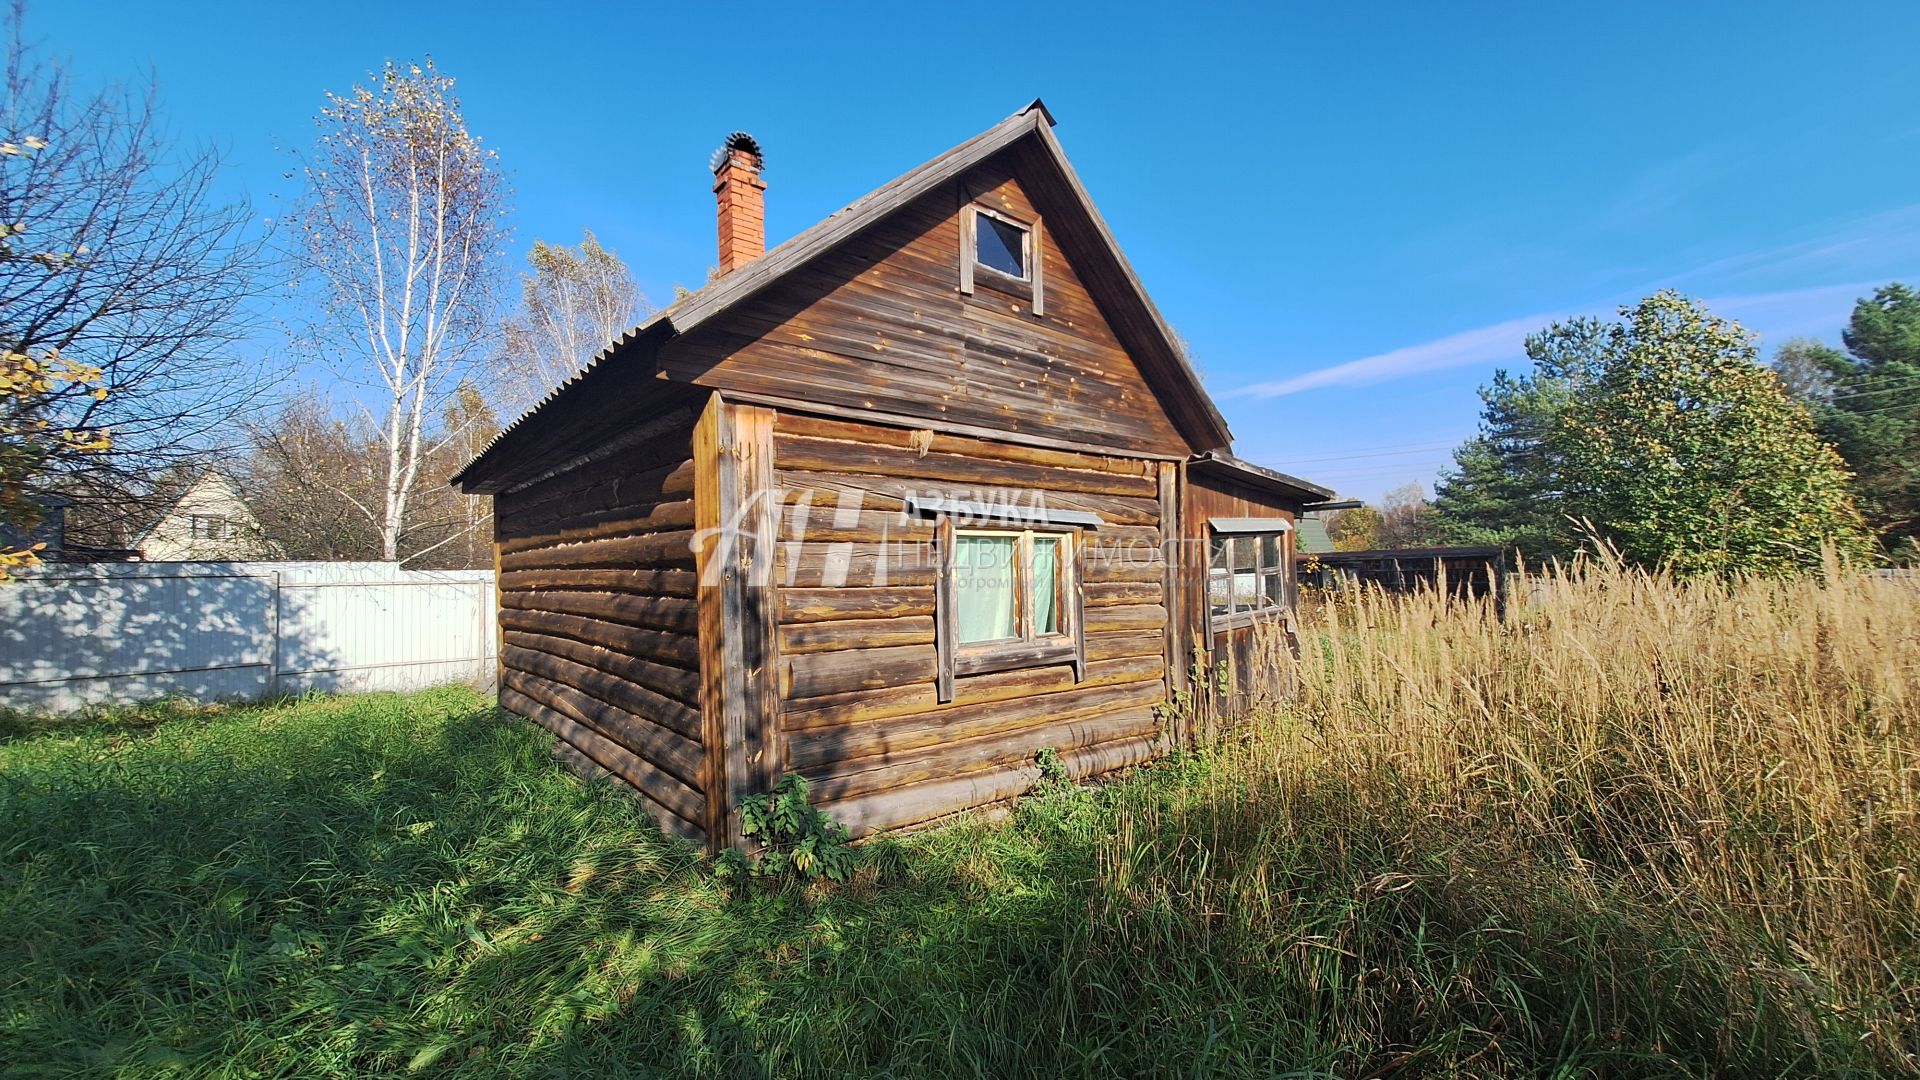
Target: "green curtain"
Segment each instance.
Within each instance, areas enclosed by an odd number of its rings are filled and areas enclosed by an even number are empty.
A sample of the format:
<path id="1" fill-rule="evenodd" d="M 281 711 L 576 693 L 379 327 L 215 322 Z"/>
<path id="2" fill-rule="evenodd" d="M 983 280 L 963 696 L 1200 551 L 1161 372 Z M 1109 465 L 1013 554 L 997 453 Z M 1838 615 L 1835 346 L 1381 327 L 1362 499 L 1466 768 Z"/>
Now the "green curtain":
<path id="1" fill-rule="evenodd" d="M 968 643 L 1016 637 L 1017 633 L 1015 618 L 1015 538 L 1006 536 L 962 536 L 955 539 L 954 573 L 958 642 Z"/>
<path id="2" fill-rule="evenodd" d="M 1060 540 L 1056 537 L 1035 537 L 1033 543 L 1033 626 L 1035 635 L 1055 634 L 1061 630 L 1058 625 L 1057 582 Z"/>

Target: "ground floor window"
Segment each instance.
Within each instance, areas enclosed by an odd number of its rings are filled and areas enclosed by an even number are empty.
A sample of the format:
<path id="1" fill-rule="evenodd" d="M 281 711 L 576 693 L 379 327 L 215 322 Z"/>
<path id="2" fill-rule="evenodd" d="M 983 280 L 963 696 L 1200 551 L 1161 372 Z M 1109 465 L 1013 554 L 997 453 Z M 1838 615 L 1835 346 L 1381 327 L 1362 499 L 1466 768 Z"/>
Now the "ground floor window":
<path id="1" fill-rule="evenodd" d="M 1216 628 L 1286 610 L 1291 605 L 1289 523 L 1282 518 L 1263 523 L 1236 521 L 1229 531 L 1216 529 L 1210 539 L 1208 591 L 1209 613 Z"/>
<path id="2" fill-rule="evenodd" d="M 1084 662 L 1079 627 L 1079 583 L 1075 533 L 1072 529 L 955 527 L 948 519 L 941 526 L 942 563 L 937 615 L 942 700 L 950 700 L 952 677 L 1071 662 L 1078 674 Z"/>

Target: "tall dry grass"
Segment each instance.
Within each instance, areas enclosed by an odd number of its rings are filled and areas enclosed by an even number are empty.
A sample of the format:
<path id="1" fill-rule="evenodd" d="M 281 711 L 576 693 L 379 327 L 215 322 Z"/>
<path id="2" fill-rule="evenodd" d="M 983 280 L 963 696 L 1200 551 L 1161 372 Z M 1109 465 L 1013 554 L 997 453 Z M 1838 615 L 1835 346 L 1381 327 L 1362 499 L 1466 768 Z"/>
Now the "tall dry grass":
<path id="1" fill-rule="evenodd" d="M 1351 1051 L 1354 1068 L 1515 1074 L 1555 1068 L 1776 1074 L 1914 1072 L 1920 1049 L 1920 584 L 1830 569 L 1822 579 L 1691 581 L 1596 560 L 1546 572 L 1508 604 L 1361 593 L 1314 606 L 1303 616 L 1298 702 L 1241 733 L 1208 771 L 1205 794 L 1187 805 L 1153 804 L 1128 810 L 1100 859 L 1111 900 L 1096 920 L 1118 949 L 1198 947 L 1235 957 L 1243 975 L 1302 990 L 1296 1006 L 1321 1018 L 1318 1035 Z"/>

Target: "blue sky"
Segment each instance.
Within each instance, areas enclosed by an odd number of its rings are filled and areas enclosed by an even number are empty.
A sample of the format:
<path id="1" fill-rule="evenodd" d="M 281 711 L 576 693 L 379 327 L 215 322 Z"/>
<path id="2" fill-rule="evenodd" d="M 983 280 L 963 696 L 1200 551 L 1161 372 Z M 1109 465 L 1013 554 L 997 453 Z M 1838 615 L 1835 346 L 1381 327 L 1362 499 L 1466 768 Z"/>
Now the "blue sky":
<path id="1" fill-rule="evenodd" d="M 1185 337 L 1248 457 L 1367 498 L 1413 478 L 1429 483 L 1452 445 L 1475 428 L 1478 384 L 1520 356 L 1520 339 L 1556 316 L 1598 313 L 1664 285 L 1704 297 L 1772 342 L 1803 333 L 1835 340 L 1855 297 L 1890 279 L 1920 279 L 1920 5 L 1910 3 L 1466 4 L 1049 7 L 752 5 L 92 3 L 40 1 L 28 28 L 89 81 L 154 72 L 174 131 L 229 152 L 229 183 L 272 214 L 290 161 L 277 147 L 305 145 L 325 89 L 344 90 L 388 58 L 431 56 L 458 80 L 470 125 L 498 150 L 516 192 L 516 260 L 535 237 L 572 242 L 586 226 L 622 256 L 657 302 L 703 279 L 715 256 L 707 155 L 735 127 L 754 133 L 767 149 L 769 239 L 778 241 L 1040 96 L 1059 119 L 1058 136 L 1163 312 Z"/>

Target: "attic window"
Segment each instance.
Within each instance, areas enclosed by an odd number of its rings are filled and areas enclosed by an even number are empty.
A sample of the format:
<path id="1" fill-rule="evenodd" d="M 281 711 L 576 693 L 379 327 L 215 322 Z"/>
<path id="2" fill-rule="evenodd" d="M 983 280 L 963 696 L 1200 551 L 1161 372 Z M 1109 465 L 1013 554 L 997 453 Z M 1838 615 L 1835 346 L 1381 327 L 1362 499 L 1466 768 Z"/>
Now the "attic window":
<path id="1" fill-rule="evenodd" d="M 979 210 L 975 216 L 976 238 L 976 260 L 979 266 L 1022 280 L 1028 279 L 1029 230 L 987 210 Z"/>
<path id="2" fill-rule="evenodd" d="M 960 293 L 974 295 L 976 276 L 983 287 L 1019 300 L 1029 300 L 1033 316 L 1043 316 L 1045 303 L 1041 275 L 1044 263 L 1040 222 L 1036 216 L 1031 222 L 1019 221 L 986 206 L 970 204 L 963 207 L 961 219 Z"/>

